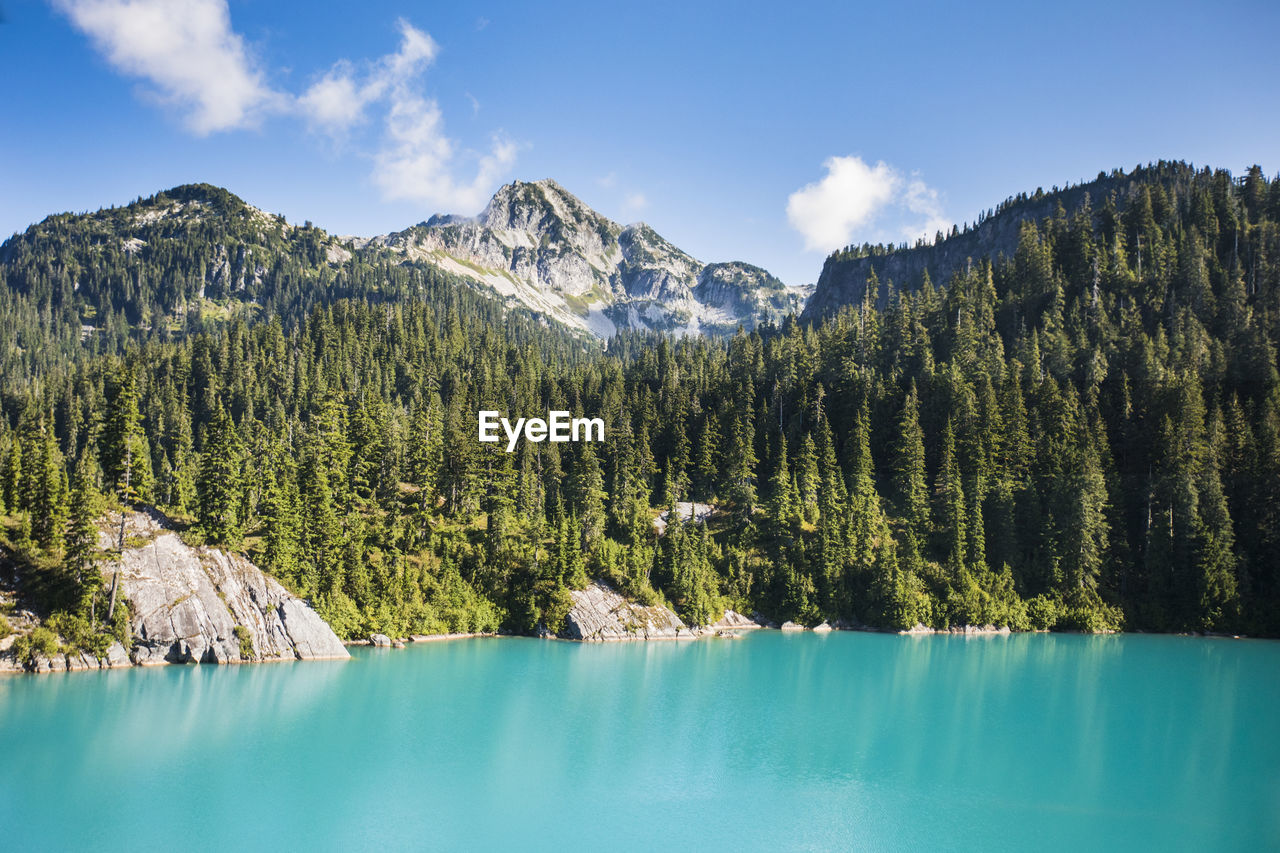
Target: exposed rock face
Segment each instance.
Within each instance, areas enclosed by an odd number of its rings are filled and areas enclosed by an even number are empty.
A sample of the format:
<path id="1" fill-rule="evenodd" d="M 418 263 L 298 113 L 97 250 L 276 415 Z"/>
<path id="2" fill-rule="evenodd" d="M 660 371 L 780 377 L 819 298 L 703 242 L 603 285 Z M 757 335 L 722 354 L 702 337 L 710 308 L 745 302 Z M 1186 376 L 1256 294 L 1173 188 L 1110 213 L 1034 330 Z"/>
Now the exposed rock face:
<path id="1" fill-rule="evenodd" d="M 126 520 L 126 545 L 120 565 L 120 591 L 131 603 L 135 640 L 134 661 L 139 664 L 238 662 L 244 660 L 276 660 L 348 658 L 348 652 L 332 630 L 309 606 L 241 556 L 209 548 L 192 548 L 164 526 L 160 514 L 133 513 Z M 250 658 L 241 655 L 242 637 L 253 650 Z M 109 581 L 115 566 L 103 567 Z M 104 546 L 110 544 L 110 534 L 103 533 Z"/>
<path id="2" fill-rule="evenodd" d="M 133 664 L 124 648 L 118 643 L 112 643 L 104 657 L 100 658 L 88 652 L 61 653 L 50 656 L 36 654 L 31 668 L 18 661 L 15 655 L 8 651 L 0 655 L 0 674 L 13 674 L 25 672 L 45 673 L 131 667 Z"/>
<path id="3" fill-rule="evenodd" d="M 806 630 L 805 626 L 788 620 L 781 625 L 781 630 L 785 632 L 800 631 Z"/>
<path id="4" fill-rule="evenodd" d="M 606 584 L 596 581 L 585 590 L 569 592 L 574 602 L 565 623 L 564 636 L 570 639 L 585 641 L 612 641 L 670 639 L 692 639 L 695 635 L 674 612 L 663 606 L 645 606 L 630 602 Z"/>
<path id="5" fill-rule="evenodd" d="M 763 624 L 732 610 L 726 610 L 722 618 L 708 627 L 712 629 L 724 630 L 729 629 L 752 629 L 764 627 Z"/>
<path id="6" fill-rule="evenodd" d="M 682 523 L 706 523 L 714 513 L 714 508 L 711 504 L 690 502 L 676 502 L 676 509 L 677 514 Z M 664 535 L 669 522 L 670 509 L 661 511 L 653 522 L 654 531 L 660 536 Z"/>
<path id="7" fill-rule="evenodd" d="M 900 635 L 908 635 L 949 634 L 971 636 L 1008 635 L 1012 633 L 1007 625 L 998 627 L 994 625 L 972 626 L 974 625 L 953 626 L 947 629 L 935 629 L 918 623 L 910 629 L 897 631 Z"/>
<path id="8" fill-rule="evenodd" d="M 697 333 L 732 334 L 740 324 L 749 330 L 763 322 L 776 322 L 802 308 L 808 292 L 789 288 L 762 269 L 742 263 L 704 265 L 641 223 L 624 227 L 598 214 L 554 181 L 544 180 L 531 183 L 517 182 L 501 187 L 478 217 L 436 216 L 413 228 L 365 241 L 361 244 L 389 249 L 410 261 L 425 262 L 472 281 L 569 326 L 606 338 L 621 328 Z"/>

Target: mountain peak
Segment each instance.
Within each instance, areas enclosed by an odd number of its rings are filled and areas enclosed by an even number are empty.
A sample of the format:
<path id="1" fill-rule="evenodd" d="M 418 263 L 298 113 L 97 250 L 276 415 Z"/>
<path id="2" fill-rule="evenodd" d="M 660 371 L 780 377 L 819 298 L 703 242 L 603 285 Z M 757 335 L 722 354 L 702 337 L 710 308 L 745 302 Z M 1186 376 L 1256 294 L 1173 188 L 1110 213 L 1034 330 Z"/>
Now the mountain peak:
<path id="1" fill-rule="evenodd" d="M 434 216 L 422 226 L 375 240 L 415 262 L 430 263 L 571 326 L 605 338 L 622 328 L 685 332 L 730 333 L 740 325 L 751 329 L 761 322 L 776 321 L 799 307 L 796 295 L 776 286 L 777 279 L 746 264 L 736 265 L 735 275 L 718 268 L 704 281 L 706 266 L 659 235 L 652 227 L 642 222 L 624 227 L 594 210 L 552 178 L 530 182 L 514 181 L 500 187 L 478 217 Z"/>
<path id="2" fill-rule="evenodd" d="M 535 182 L 513 182 L 500 187 L 479 217 L 479 221 L 492 228 L 515 230 L 538 229 L 539 222 L 545 228 L 555 222 L 571 227 L 589 226 L 594 230 L 617 230 L 618 226 L 597 213 L 552 179 L 543 179 Z"/>

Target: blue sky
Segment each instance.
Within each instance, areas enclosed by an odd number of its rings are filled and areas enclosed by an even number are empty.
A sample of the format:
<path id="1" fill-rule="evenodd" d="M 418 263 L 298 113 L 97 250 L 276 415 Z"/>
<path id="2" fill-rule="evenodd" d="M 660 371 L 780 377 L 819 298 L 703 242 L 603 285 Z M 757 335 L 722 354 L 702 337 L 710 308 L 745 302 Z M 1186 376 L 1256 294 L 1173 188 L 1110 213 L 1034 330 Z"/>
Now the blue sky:
<path id="1" fill-rule="evenodd" d="M 54 211 L 96 209 L 188 181 L 221 184 L 259 207 L 342 234 L 372 235 L 406 227 L 436 212 L 476 213 L 502 182 L 553 177 L 602 213 L 624 223 L 642 220 L 703 261 L 741 260 L 762 265 L 793 285 L 815 281 L 827 250 L 848 242 L 900 240 L 968 219 L 1014 193 L 1091 178 L 1101 170 L 1169 157 L 1241 171 L 1257 161 L 1270 175 L 1280 170 L 1280 4 L 1262 2 L 986 4 L 725 3 L 292 3 L 255 0 L 0 0 L 0 78 L 6 81 L 0 128 L 0 233 L 10 234 Z"/>

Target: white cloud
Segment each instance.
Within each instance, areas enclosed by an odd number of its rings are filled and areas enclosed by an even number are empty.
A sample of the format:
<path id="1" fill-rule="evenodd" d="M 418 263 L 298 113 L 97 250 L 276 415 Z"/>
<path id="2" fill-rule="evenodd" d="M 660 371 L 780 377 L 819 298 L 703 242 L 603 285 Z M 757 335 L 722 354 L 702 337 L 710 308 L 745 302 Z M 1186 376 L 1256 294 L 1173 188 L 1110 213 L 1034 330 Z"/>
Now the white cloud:
<path id="1" fill-rule="evenodd" d="M 440 211 L 474 213 L 481 209 L 494 185 L 515 161 L 517 146 L 502 135 L 495 136 L 487 155 L 458 151 L 456 143 L 445 134 L 443 114 L 436 100 L 422 95 L 415 84 L 440 51 L 435 40 L 403 19 L 397 23 L 401 36 L 400 49 L 360 69 L 348 61 L 339 61 L 297 101 L 312 126 L 337 136 L 364 121 L 367 109 L 376 104 L 385 104 L 381 139 L 373 156 L 374 167 L 373 180 L 386 199 L 421 202 Z M 472 160 L 474 170 L 469 178 L 458 178 L 459 160 Z M 479 102 L 467 92 L 474 112 L 478 112 Z"/>
<path id="2" fill-rule="evenodd" d="M 952 225 L 943 213 L 940 198 L 937 190 L 927 186 L 919 176 L 914 174 L 908 184 L 903 202 L 909 212 L 925 217 L 922 223 L 910 224 L 903 228 L 902 235 L 909 243 L 921 237 L 932 240 L 940 230 L 945 233 Z"/>
<path id="3" fill-rule="evenodd" d="M 644 193 L 638 192 L 633 192 L 627 194 L 624 200 L 624 207 L 631 213 L 638 213 L 644 210 L 648 205 L 648 200 Z"/>
<path id="4" fill-rule="evenodd" d="M 399 91 L 391 97 L 391 105 L 386 121 L 386 135 L 383 146 L 375 156 L 374 180 L 387 199 L 415 201 L 433 205 L 439 210 L 472 213 L 482 209 L 493 186 L 515 161 L 517 145 L 502 135 L 495 136 L 489 153 L 478 158 L 474 177 L 460 181 L 454 177 L 455 143 L 444 134 L 442 114 L 436 101 L 423 98 L 405 91 Z"/>
<path id="5" fill-rule="evenodd" d="M 402 18 L 396 23 L 402 37 L 399 50 L 367 65 L 366 69 L 358 70 L 354 64 L 346 60 L 339 61 L 298 99 L 298 106 L 312 126 L 334 134 L 340 133 L 363 121 L 366 107 L 387 97 L 394 88 L 405 86 L 422 73 L 438 54 L 438 46 L 429 35 L 415 28 Z"/>
<path id="6" fill-rule="evenodd" d="M 835 156 L 825 162 L 826 175 L 819 181 L 809 184 L 789 196 L 786 211 L 789 222 L 803 236 L 806 250 L 830 252 L 850 244 L 860 228 L 873 240 L 892 241 L 900 237 L 887 236 L 881 228 L 867 233 L 867 228 L 890 212 L 901 222 L 900 238 L 911 240 L 949 226 L 943 215 L 940 196 L 915 173 L 906 181 L 893 167 L 881 160 L 871 167 L 858 156 Z"/>
<path id="7" fill-rule="evenodd" d="M 897 173 L 882 160 L 872 168 L 857 156 L 830 157 L 824 164 L 827 173 L 825 177 L 793 193 L 788 199 L 787 215 L 790 222 L 804 237 L 807 250 L 832 251 L 848 244 L 855 228 L 865 224 L 883 207 L 891 201 L 900 183 Z"/>
<path id="8" fill-rule="evenodd" d="M 162 99 L 179 107 L 190 130 L 200 135 L 250 126 L 266 111 L 288 113 L 305 120 L 310 127 L 338 138 L 367 122 L 370 111 L 380 107 L 380 128 L 375 137 L 365 139 L 365 153 L 374 163 L 373 181 L 386 199 L 417 201 L 445 212 L 475 212 L 515 160 L 517 146 L 503 135 L 495 135 L 487 153 L 463 151 L 445 134 L 443 117 L 437 101 L 420 93 L 420 77 L 440 53 L 431 36 L 403 19 L 396 21 L 401 39 L 397 51 L 368 62 L 338 61 L 297 97 L 272 90 L 232 26 L 227 0 L 51 0 L 118 70 L 150 80 Z M 480 103 L 468 93 L 475 113 Z"/>
<path id="9" fill-rule="evenodd" d="M 177 105 L 183 111 L 185 124 L 199 136 L 252 125 L 265 110 L 278 107 L 283 101 L 270 87 L 246 50 L 242 37 L 232 30 L 226 0 L 54 0 L 55 5 L 82 31 L 87 34 L 110 63 L 124 73 L 144 78 L 156 87 L 156 94 L 164 101 Z"/>
<path id="10" fill-rule="evenodd" d="M 313 125 L 335 132 L 350 127 L 361 120 L 367 100 L 350 72 L 348 63 L 341 63 L 310 87 L 299 99 L 299 105 Z"/>

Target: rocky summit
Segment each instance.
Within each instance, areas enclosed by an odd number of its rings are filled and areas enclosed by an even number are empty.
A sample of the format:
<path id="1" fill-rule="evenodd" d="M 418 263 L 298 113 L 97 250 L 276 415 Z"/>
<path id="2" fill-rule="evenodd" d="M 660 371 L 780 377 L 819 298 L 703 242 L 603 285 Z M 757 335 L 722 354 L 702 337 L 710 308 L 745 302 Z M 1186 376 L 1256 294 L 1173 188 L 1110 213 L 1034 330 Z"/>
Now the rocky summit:
<path id="1" fill-rule="evenodd" d="M 765 322 L 775 322 L 802 309 L 808 290 L 789 287 L 763 269 L 740 262 L 704 264 L 667 241 L 645 223 L 622 226 L 602 216 L 552 180 L 516 182 L 501 187 L 477 217 L 437 216 L 412 228 L 354 244 L 388 249 L 409 261 L 427 262 L 571 327 L 605 338 L 619 329 L 650 330 L 683 333 L 731 334 L 740 326 L 750 330 Z"/>

